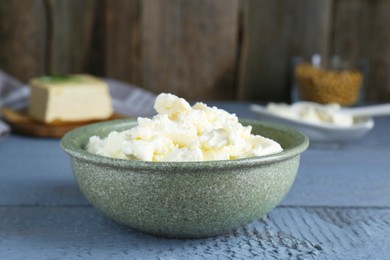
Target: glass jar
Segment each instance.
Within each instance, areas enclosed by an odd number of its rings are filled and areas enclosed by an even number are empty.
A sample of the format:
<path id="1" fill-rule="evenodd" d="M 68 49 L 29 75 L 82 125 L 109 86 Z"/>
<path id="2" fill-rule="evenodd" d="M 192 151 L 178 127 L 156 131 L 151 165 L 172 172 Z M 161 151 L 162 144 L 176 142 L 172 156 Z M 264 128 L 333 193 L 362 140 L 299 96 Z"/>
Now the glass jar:
<path id="1" fill-rule="evenodd" d="M 336 103 L 342 106 L 352 106 L 361 103 L 364 98 L 364 89 L 367 70 L 367 63 L 363 60 L 357 64 L 344 60 L 338 56 L 334 56 L 327 60 L 322 60 L 320 56 L 317 54 L 312 56 L 310 62 L 301 58 L 295 58 L 293 61 L 293 82 L 292 101 L 304 100 L 305 101 L 310 101 L 322 104 Z"/>

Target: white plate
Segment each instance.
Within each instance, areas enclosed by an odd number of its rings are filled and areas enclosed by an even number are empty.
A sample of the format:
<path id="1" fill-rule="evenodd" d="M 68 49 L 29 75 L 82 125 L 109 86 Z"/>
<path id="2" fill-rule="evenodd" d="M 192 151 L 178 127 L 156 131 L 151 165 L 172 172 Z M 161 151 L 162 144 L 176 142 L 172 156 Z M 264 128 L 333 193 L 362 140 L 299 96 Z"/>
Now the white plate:
<path id="1" fill-rule="evenodd" d="M 370 131 L 374 126 L 374 121 L 372 117 L 355 117 L 353 126 L 349 127 L 344 127 L 336 126 L 329 124 L 317 124 L 304 121 L 291 119 L 282 117 L 271 113 L 266 111 L 265 107 L 257 105 L 252 105 L 251 109 L 257 116 L 261 120 L 273 122 L 285 125 L 294 128 L 303 133 L 313 142 L 330 143 L 338 143 L 358 139 L 362 137 Z"/>

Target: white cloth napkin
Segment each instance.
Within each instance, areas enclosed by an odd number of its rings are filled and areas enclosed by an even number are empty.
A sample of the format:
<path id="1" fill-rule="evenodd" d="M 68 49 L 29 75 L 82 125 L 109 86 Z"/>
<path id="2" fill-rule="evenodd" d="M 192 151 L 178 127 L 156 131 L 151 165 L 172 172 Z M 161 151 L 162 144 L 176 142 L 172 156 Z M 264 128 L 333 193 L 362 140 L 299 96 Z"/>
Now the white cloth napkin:
<path id="1" fill-rule="evenodd" d="M 130 84 L 125 83 L 120 81 L 108 78 L 103 79 L 106 81 L 109 87 L 110 94 L 112 97 L 113 107 L 116 113 L 133 117 L 149 117 L 155 114 L 153 107 L 156 95 L 150 92 Z M 19 81 L 6 73 L 0 70 L 0 109 L 7 107 L 15 110 L 27 107 L 30 90 L 29 86 L 23 84 Z M 10 127 L 4 122 L 0 120 L 0 138 L 10 134 Z"/>

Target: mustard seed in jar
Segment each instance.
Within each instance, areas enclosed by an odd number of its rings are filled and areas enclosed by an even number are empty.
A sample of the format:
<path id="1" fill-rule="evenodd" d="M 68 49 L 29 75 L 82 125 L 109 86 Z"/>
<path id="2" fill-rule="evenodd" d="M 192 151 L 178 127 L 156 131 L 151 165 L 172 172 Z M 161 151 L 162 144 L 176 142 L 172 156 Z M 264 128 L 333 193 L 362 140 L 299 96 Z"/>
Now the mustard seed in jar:
<path id="1" fill-rule="evenodd" d="M 296 65 L 295 70 L 295 74 L 299 96 L 300 100 L 306 100 L 324 104 L 333 103 L 337 103 L 343 106 L 348 106 L 357 103 L 363 79 L 362 73 L 357 70 L 334 70 L 317 67 L 309 63 L 301 63 Z"/>

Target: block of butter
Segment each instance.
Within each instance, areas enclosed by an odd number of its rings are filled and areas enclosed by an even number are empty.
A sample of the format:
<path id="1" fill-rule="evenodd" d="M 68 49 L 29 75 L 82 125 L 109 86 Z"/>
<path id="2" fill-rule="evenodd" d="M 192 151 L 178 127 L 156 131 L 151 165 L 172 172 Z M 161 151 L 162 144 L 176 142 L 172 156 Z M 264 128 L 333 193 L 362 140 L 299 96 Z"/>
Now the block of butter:
<path id="1" fill-rule="evenodd" d="M 30 80 L 30 86 L 31 90 L 29 107 L 28 108 L 28 113 L 31 118 L 44 123 L 50 124 L 54 124 L 62 122 L 72 122 L 96 120 L 101 120 L 109 118 L 113 114 L 112 103 L 107 84 L 103 80 L 89 75 L 80 74 L 78 75 L 66 75 L 44 76 Z"/>

